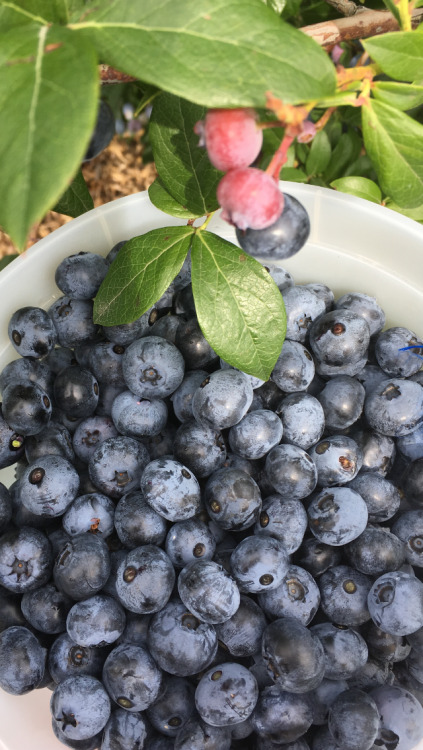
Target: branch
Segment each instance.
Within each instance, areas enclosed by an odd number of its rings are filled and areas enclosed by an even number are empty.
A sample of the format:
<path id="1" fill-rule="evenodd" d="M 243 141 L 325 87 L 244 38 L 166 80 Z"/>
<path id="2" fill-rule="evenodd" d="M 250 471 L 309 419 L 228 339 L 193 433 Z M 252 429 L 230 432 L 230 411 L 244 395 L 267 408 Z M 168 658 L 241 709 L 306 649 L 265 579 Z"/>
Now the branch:
<path id="1" fill-rule="evenodd" d="M 341 42 L 361 39 L 389 32 L 398 30 L 399 26 L 396 20 L 389 11 L 380 11 L 366 10 L 353 16 L 320 23 L 303 27 L 300 29 L 305 33 L 313 38 L 323 47 L 331 47 Z M 423 8 L 413 10 L 411 19 L 413 28 L 417 26 L 423 21 Z"/>
<path id="2" fill-rule="evenodd" d="M 312 38 L 323 47 L 330 48 L 341 42 L 360 39 L 398 30 L 399 26 L 396 20 L 389 11 L 382 11 L 364 10 L 352 16 L 302 27 L 300 30 Z M 107 65 L 100 65 L 100 79 L 102 84 L 110 84 L 135 81 L 137 78 L 120 72 Z M 411 20 L 413 29 L 423 21 L 423 8 L 417 8 L 412 13 Z"/>
<path id="3" fill-rule="evenodd" d="M 343 16 L 349 17 L 362 12 L 366 10 L 363 6 L 359 6 L 352 0 L 326 0 L 327 3 L 333 7 Z"/>

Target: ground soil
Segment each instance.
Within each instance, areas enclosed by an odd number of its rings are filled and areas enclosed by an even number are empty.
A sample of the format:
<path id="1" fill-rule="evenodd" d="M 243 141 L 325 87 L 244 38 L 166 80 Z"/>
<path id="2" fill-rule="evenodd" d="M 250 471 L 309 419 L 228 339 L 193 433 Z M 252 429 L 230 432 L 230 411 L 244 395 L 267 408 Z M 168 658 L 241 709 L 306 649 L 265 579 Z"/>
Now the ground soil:
<path id="1" fill-rule="evenodd" d="M 144 190 L 153 182 L 156 176 L 156 171 L 153 163 L 144 163 L 143 156 L 142 130 L 130 137 L 115 136 L 107 148 L 96 158 L 82 165 L 82 170 L 94 203 L 95 207 L 124 196 Z M 73 219 L 50 210 L 39 224 L 34 225 L 29 235 L 27 247 L 32 245 L 60 226 Z M 7 234 L 0 229 L 0 258 L 8 254 L 15 254 L 16 250 Z"/>

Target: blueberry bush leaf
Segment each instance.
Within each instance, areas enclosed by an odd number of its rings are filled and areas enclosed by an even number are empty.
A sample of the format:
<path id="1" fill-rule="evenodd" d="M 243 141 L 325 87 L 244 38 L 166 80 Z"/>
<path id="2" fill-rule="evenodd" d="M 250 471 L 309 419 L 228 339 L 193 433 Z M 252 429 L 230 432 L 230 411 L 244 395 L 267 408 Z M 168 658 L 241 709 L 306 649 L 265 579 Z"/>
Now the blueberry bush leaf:
<path id="1" fill-rule="evenodd" d="M 423 203 L 423 125 L 402 112 L 380 101 L 370 100 L 369 104 L 362 107 L 362 120 L 364 141 L 367 153 L 370 157 L 377 172 L 380 187 L 387 196 L 400 206 L 415 208 Z"/>
<path id="2" fill-rule="evenodd" d="M 101 286 L 94 302 L 94 319 L 96 323 L 104 325 L 115 325 L 132 322 L 143 314 L 161 297 L 181 268 L 189 249 L 194 229 L 190 226 L 176 226 L 156 229 L 129 240 L 120 251 Z"/>
<path id="3" fill-rule="evenodd" d="M 74 218 L 94 208 L 94 203 L 80 169 L 65 192 L 53 208 L 54 211 L 70 216 Z"/>
<path id="4" fill-rule="evenodd" d="M 10 2 L 0 2 L 0 29 L 3 34 L 16 27 L 33 23 L 37 23 L 44 26 L 47 22 L 46 19 L 34 13 L 19 7 L 16 3 Z"/>
<path id="5" fill-rule="evenodd" d="M 372 89 L 373 97 L 402 111 L 411 109 L 423 105 L 423 85 L 419 85 L 414 83 L 404 83 L 393 81 L 375 81 Z M 422 70 L 422 80 L 423 78 L 423 68 Z"/>
<path id="6" fill-rule="evenodd" d="M 267 91 L 287 102 L 296 103 L 331 95 L 336 85 L 334 67 L 326 54 L 315 41 L 282 20 L 260 0 L 186 0 L 182 3 L 174 0 L 163 0 L 153 4 L 147 0 L 105 0 L 72 27 L 77 33 L 90 39 L 98 51 L 100 58 L 116 68 L 181 97 L 209 107 L 264 106 Z"/>
<path id="7" fill-rule="evenodd" d="M 149 130 L 154 159 L 158 173 L 164 186 L 174 199 L 195 215 L 201 216 L 217 209 L 216 189 L 222 174 L 211 165 L 205 148 L 199 147 L 199 137 L 194 131 L 194 124 L 205 116 L 206 110 L 202 107 L 168 93 L 161 93 L 154 101 Z"/>
<path id="8" fill-rule="evenodd" d="M 269 377 L 281 350 L 286 331 L 286 316 L 282 295 L 268 272 L 259 262 L 228 241 L 206 230 L 199 230 L 194 238 L 191 251 L 193 291 L 199 325 L 211 346 L 225 361 L 243 371 L 265 380 Z"/>
<path id="9" fill-rule="evenodd" d="M 16 258 L 20 256 L 17 254 L 10 254 L 3 256 L 0 261 L 0 270 L 2 270 L 11 262 Z"/>
<path id="10" fill-rule="evenodd" d="M 382 195 L 380 188 L 375 182 L 367 178 L 360 176 L 349 176 L 334 180 L 330 186 L 339 191 L 360 197 L 376 203 L 381 203 Z"/>
<path id="11" fill-rule="evenodd" d="M 64 27 L 54 26 L 49 27 L 30 24 L 10 31 L 3 36 L 0 48 L 0 111 L 8 115 L 2 117 L 2 137 L 0 141 L 1 180 L 0 185 L 0 223 L 18 248 L 23 248 L 29 228 L 60 198 L 83 158 L 96 118 L 98 90 L 98 77 L 95 53 L 83 40 Z"/>
<path id="12" fill-rule="evenodd" d="M 203 211 L 197 214 L 189 211 L 170 195 L 159 178 L 157 178 L 150 186 L 148 190 L 150 201 L 160 210 L 173 216 L 187 219 L 196 218 L 203 215 Z"/>
<path id="13" fill-rule="evenodd" d="M 65 24 L 69 21 L 68 14 L 68 6 L 66 0 L 11 0 L 12 3 L 25 11 L 42 18 L 47 22 L 52 23 Z"/>
<path id="14" fill-rule="evenodd" d="M 331 157 L 332 150 L 328 135 L 324 130 L 322 130 L 316 134 L 311 144 L 310 150 L 305 164 L 307 175 L 314 175 L 323 173 L 326 168 L 329 164 Z"/>
<path id="15" fill-rule="evenodd" d="M 397 80 L 410 82 L 422 80 L 423 76 L 423 46 L 421 37 L 411 32 L 394 32 L 385 34 L 365 40 L 363 44 L 366 50 L 379 67 L 388 75 Z"/>

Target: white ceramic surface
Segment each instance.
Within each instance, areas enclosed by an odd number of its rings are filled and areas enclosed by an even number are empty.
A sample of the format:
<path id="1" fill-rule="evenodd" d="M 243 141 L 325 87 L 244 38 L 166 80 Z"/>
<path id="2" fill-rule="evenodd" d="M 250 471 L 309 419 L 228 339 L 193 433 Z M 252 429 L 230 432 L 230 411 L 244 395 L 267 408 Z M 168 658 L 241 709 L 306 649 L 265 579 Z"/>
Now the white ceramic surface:
<path id="1" fill-rule="evenodd" d="M 299 198 L 310 214 L 311 230 L 309 241 L 299 254 L 283 263 L 298 283 L 320 281 L 329 285 L 338 297 L 349 291 L 361 291 L 376 297 L 387 314 L 387 325 L 405 325 L 423 337 L 423 226 L 385 208 L 354 197 L 317 187 L 283 182 L 283 190 Z M 0 368 L 17 356 L 7 338 L 7 322 L 15 310 L 26 305 L 47 306 L 61 294 L 54 284 L 55 268 L 65 256 L 82 250 L 106 254 L 115 243 L 160 226 L 186 223 L 160 212 L 150 204 L 147 193 L 139 193 L 115 201 L 98 208 L 70 222 L 41 241 L 1 272 L 0 277 L 1 326 L 0 333 Z M 64 746 L 54 738 L 50 725 L 49 702 L 51 694 L 48 690 L 35 691 L 27 696 L 15 697 L 0 691 L 0 750 L 63 750 Z M 210 222 L 209 229 L 235 242 L 235 231 L 216 215 Z M 8 485 L 12 480 L 10 471 L 0 472 L 0 480 Z M 423 750 L 423 741 L 414 749 Z"/>

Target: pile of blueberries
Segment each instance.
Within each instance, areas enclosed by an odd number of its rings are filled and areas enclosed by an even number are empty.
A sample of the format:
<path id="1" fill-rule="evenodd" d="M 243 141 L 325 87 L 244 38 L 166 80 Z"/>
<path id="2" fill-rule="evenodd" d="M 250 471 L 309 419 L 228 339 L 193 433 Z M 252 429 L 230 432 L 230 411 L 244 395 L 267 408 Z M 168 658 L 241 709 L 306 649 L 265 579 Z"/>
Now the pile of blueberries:
<path id="1" fill-rule="evenodd" d="M 63 745 L 80 750 L 338 750 L 412 750 L 423 734 L 423 342 L 410 330 L 397 326 L 384 331 L 385 315 L 374 298 L 356 292 L 337 298 L 323 283 L 296 285 L 283 267 L 267 267 L 284 299 L 287 312 L 287 337 L 270 379 L 264 383 L 221 362 L 198 328 L 191 287 L 189 258 L 159 303 L 131 324 L 100 328 L 92 321 L 93 298 L 122 242 L 105 258 L 85 251 L 68 257 L 57 267 L 56 282 L 62 294 L 47 311 L 29 306 L 16 311 L 9 322 L 9 337 L 21 358 L 9 363 L 1 373 L 0 468 L 15 464 L 16 481 L 8 488 L 0 484 L 0 687 L 15 696 L 43 687 L 51 689 L 52 730 Z"/>

